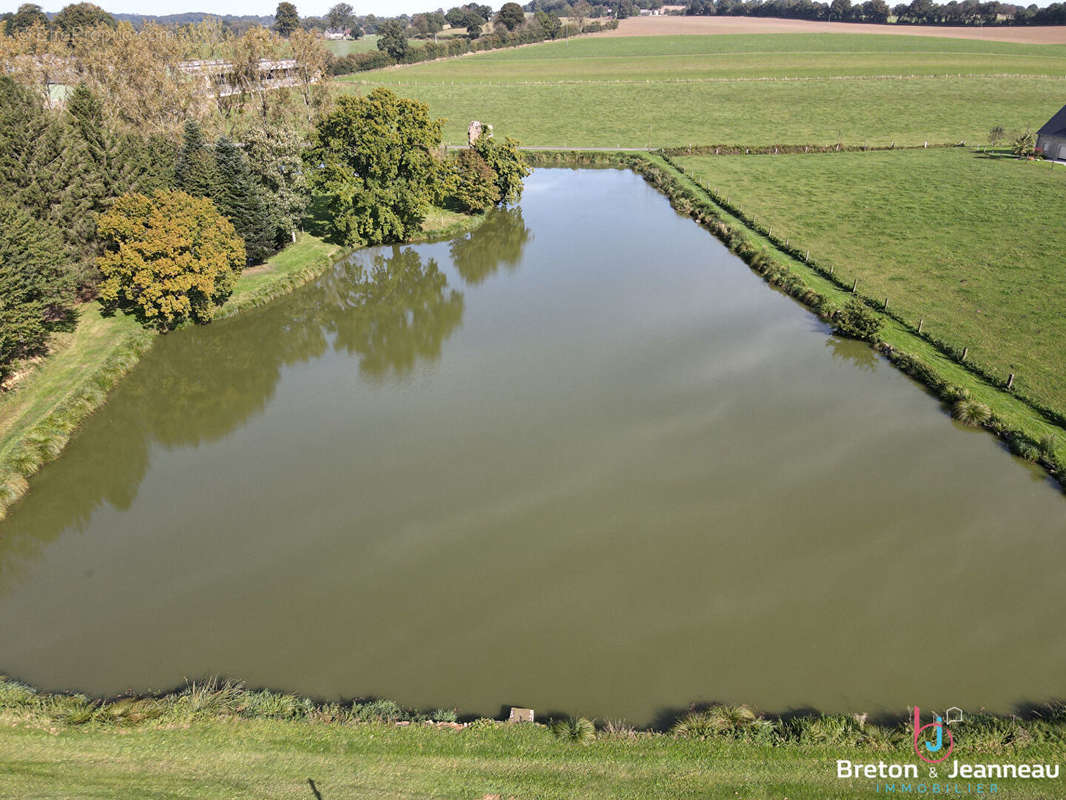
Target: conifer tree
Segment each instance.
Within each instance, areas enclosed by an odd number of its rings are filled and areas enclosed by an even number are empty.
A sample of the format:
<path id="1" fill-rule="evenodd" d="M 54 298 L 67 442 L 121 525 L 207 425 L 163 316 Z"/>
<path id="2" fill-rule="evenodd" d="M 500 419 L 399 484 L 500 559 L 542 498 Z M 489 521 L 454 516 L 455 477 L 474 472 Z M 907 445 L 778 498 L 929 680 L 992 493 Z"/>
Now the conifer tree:
<path id="1" fill-rule="evenodd" d="M 97 218 L 109 208 L 116 197 L 129 192 L 151 192 L 161 188 L 170 188 L 173 181 L 174 148 L 164 136 L 145 137 L 136 133 L 116 133 L 106 125 L 103 105 L 99 98 L 84 85 L 79 85 L 69 95 L 64 116 L 62 175 L 63 192 L 55 197 L 52 215 L 63 233 L 77 282 L 81 287 L 95 285 L 100 277 L 94 262 L 103 253 L 96 232 Z"/>
<path id="2" fill-rule="evenodd" d="M 267 200 L 266 192 L 255 179 L 249 167 L 247 158 L 241 148 L 226 137 L 220 137 L 215 146 L 215 155 L 219 187 L 214 199 L 221 214 L 229 219 L 238 233 L 244 240 L 249 263 L 259 263 L 275 250 L 278 224 Z"/>
<path id="3" fill-rule="evenodd" d="M 74 262 L 79 284 L 96 283 L 95 260 L 100 254 L 96 239 L 96 219 L 106 210 L 109 200 L 118 194 L 113 184 L 116 156 L 114 139 L 104 125 L 102 104 L 83 84 L 72 91 L 66 106 L 66 127 L 63 153 L 64 193 L 57 197 L 56 216 L 64 223 L 62 229 L 69 254 Z"/>
<path id="4" fill-rule="evenodd" d="M 7 201 L 0 201 L 0 379 L 6 376 L 14 359 L 40 352 L 46 343 L 52 328 L 64 318 L 65 305 L 69 300 L 71 283 L 63 267 L 63 249 L 59 235 L 54 228 Z"/>
<path id="5" fill-rule="evenodd" d="M 62 175 L 61 164 L 62 138 L 59 128 L 30 90 L 17 84 L 8 76 L 0 76 L 0 197 L 25 209 L 36 219 L 49 218 L 53 199 L 62 189 Z"/>
<path id="6" fill-rule="evenodd" d="M 208 145 L 198 122 L 191 120 L 185 124 L 182 150 L 176 168 L 176 183 L 178 188 L 192 196 L 212 198 L 216 197 L 219 191 L 219 179 L 216 160 Z"/>

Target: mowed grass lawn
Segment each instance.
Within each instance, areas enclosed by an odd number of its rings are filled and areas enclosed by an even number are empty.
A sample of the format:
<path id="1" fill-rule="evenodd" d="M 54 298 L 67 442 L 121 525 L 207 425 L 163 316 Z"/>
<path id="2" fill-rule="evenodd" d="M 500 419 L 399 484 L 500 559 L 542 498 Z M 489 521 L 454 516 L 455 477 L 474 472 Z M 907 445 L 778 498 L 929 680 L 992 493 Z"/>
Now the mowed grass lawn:
<path id="1" fill-rule="evenodd" d="M 345 76 L 337 82 L 341 91 L 364 92 L 380 84 L 428 102 L 434 115 L 446 118 L 445 140 L 462 143 L 470 119 L 485 120 L 530 146 L 593 147 L 665 147 L 715 143 L 766 144 L 871 144 L 982 141 L 989 128 L 998 124 L 1010 130 L 1040 127 L 1066 100 L 1066 46 L 1017 44 L 923 37 L 834 34 L 764 34 L 760 35 L 582 38 Z"/>
<path id="2" fill-rule="evenodd" d="M 1017 388 L 1044 404 L 1066 413 L 1066 230 L 1058 216 L 1066 189 L 1066 166 L 984 155 L 968 148 L 762 156 L 694 156 L 675 159 L 691 176 L 773 230 L 775 237 L 788 238 L 849 281 L 858 278 L 860 291 L 879 300 L 887 296 L 891 307 L 915 325 L 924 318 L 926 331 L 958 348 L 969 347 L 969 357 L 995 370 L 1002 378 L 1015 371 Z"/>
<path id="3" fill-rule="evenodd" d="M 913 763 L 913 754 L 813 745 L 771 746 L 675 739 L 662 735 L 599 738 L 588 746 L 558 741 L 544 726 L 498 724 L 458 731 L 413 724 L 407 727 L 379 724 L 344 725 L 298 721 L 236 719 L 122 728 L 94 726 L 41 728 L 0 721 L 0 798 L 198 798 L 313 799 L 309 777 L 325 800 L 348 798 L 461 798 L 477 800 L 490 796 L 528 800 L 607 798 L 611 800 L 784 800 L 834 800 L 873 797 L 877 780 L 836 778 L 836 758 L 863 763 Z M 1061 781 L 998 780 L 999 790 L 1013 798 L 1051 798 Z M 1043 744 L 988 760 L 1047 763 L 1059 760 L 1053 748 Z M 922 771 L 928 794 L 934 782 Z"/>

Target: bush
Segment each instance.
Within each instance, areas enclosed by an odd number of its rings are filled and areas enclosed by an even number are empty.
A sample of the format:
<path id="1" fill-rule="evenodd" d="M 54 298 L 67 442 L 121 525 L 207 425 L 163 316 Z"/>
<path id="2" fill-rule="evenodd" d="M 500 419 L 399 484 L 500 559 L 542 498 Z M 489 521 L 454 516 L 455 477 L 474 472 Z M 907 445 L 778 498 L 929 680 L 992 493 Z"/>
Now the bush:
<path id="1" fill-rule="evenodd" d="M 581 744 L 590 744 L 595 738 L 595 727 L 592 722 L 584 718 L 576 719 L 571 718 L 556 720 L 552 723 L 550 728 L 553 734 L 561 740 Z"/>
<path id="2" fill-rule="evenodd" d="M 736 706 L 718 705 L 702 711 L 694 711 L 689 713 L 675 724 L 671 731 L 674 735 L 683 738 L 707 739 L 715 737 L 740 738 L 746 730 L 760 722 L 760 718 L 750 707 L 743 705 Z"/>
<path id="3" fill-rule="evenodd" d="M 1035 156 L 1036 152 L 1036 136 L 1029 128 L 1014 141 L 1012 147 L 1012 151 L 1015 156 L 1022 158 L 1031 158 Z"/>
<path id="4" fill-rule="evenodd" d="M 990 420 L 991 416 L 991 411 L 988 406 L 976 401 L 964 399 L 956 402 L 952 408 L 952 415 L 955 419 L 964 424 L 975 427 L 979 427 Z"/>
<path id="5" fill-rule="evenodd" d="M 184 192 L 159 190 L 150 197 L 130 193 L 117 199 L 110 210 L 99 218 L 98 231 L 108 250 L 98 263 L 104 279 L 99 296 L 105 307 L 130 306 L 144 319 L 162 328 L 170 328 L 187 319 L 206 323 L 231 293 L 246 259 L 244 244 L 229 221 L 220 214 L 209 199 L 192 197 Z"/>
<path id="6" fill-rule="evenodd" d="M 483 212 L 496 205 L 501 199 L 496 180 L 496 174 L 481 155 L 474 149 L 464 149 L 450 162 L 451 172 L 448 196 L 462 212 L 469 213 L 478 213 Z"/>
<path id="7" fill-rule="evenodd" d="M 353 717 L 359 721 L 392 723 L 409 719 L 410 715 L 403 708 L 393 701 L 389 700 L 375 700 L 369 703 L 353 706 Z"/>
<path id="8" fill-rule="evenodd" d="M 511 138 L 506 138 L 503 144 L 496 142 L 490 130 L 481 135 L 472 147 L 481 157 L 493 172 L 499 197 L 498 201 L 507 204 L 517 203 L 520 198 L 523 188 L 523 179 L 531 172 L 518 149 L 519 142 Z"/>
<path id="9" fill-rule="evenodd" d="M 871 312 L 859 301 L 853 298 L 844 307 L 838 311 L 834 320 L 834 329 L 838 334 L 852 338 L 871 342 L 875 342 L 882 325 L 882 319 Z"/>

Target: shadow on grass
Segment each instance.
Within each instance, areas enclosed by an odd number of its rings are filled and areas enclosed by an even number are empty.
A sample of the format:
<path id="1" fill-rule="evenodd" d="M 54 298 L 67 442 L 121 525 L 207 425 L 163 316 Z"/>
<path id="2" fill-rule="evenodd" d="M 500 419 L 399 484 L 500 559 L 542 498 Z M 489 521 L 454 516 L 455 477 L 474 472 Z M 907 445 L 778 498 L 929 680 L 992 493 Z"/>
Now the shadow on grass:
<path id="1" fill-rule="evenodd" d="M 328 198 L 321 195 L 315 195 L 312 199 L 308 207 L 307 213 L 303 220 L 303 229 L 312 235 L 323 239 L 329 243 L 342 246 L 346 244 L 329 225 L 331 217 Z"/>

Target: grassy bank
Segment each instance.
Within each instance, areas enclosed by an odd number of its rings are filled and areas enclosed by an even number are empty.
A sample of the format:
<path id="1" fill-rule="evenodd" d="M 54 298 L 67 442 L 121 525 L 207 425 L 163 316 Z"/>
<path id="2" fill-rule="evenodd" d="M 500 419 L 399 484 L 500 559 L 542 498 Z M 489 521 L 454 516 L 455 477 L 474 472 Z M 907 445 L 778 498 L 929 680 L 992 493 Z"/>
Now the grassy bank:
<path id="1" fill-rule="evenodd" d="M 754 227 L 715 202 L 709 191 L 661 156 L 644 154 L 551 152 L 531 152 L 531 162 L 541 165 L 574 166 L 614 166 L 632 168 L 669 197 L 675 208 L 705 226 L 770 283 L 805 304 L 825 319 L 855 296 L 846 282 L 815 264 L 809 264 L 760 225 Z M 898 367 L 945 401 L 945 411 L 961 397 L 988 407 L 991 413 L 981 424 L 1004 441 L 1013 452 L 1043 466 L 1062 483 L 1066 477 L 1066 429 L 1044 410 L 982 375 L 979 371 L 922 336 L 872 301 L 868 311 L 882 321 L 877 347 Z"/>
<path id="2" fill-rule="evenodd" d="M 1066 169 L 958 148 L 947 149 L 759 157 L 674 157 L 675 163 L 762 228 L 773 229 L 774 238 L 811 253 L 809 258 L 838 275 L 848 286 L 857 279 L 860 292 L 880 302 L 889 297 L 889 307 L 916 328 L 923 319 L 923 332 L 958 353 L 967 348 L 967 359 L 1003 384 L 1013 372 L 1015 391 L 1059 412 L 1066 412 L 1066 357 L 1061 344 L 1066 340 L 1066 283 L 1062 282 L 1060 253 L 1066 244 L 1066 232 L 1048 220 L 1047 211 L 1066 190 Z"/>
<path id="3" fill-rule="evenodd" d="M 156 332 L 142 327 L 134 317 L 119 313 L 109 317 L 102 315 L 96 303 L 86 303 L 77 310 L 78 320 L 72 332 L 56 336 L 51 353 L 11 390 L 0 396 L 0 517 L 28 488 L 27 480 L 45 463 L 57 457 L 78 425 L 106 400 L 107 394 L 152 343 Z M 268 260 L 265 264 L 245 272 L 219 315 L 226 316 L 263 304 L 319 276 L 345 249 L 305 232 L 293 244 Z M 423 239 L 457 236 L 479 224 L 482 217 L 471 217 L 437 209 L 425 220 Z"/>
<path id="4" fill-rule="evenodd" d="M 713 143 L 772 144 L 912 144 L 983 141 L 990 127 L 999 124 L 1010 130 L 1039 127 L 1059 108 L 1066 83 L 1066 47 L 899 36 L 855 35 L 766 34 L 762 35 L 587 38 L 354 75 L 337 82 L 341 90 L 364 92 L 380 84 L 429 103 L 432 114 L 446 118 L 445 140 L 462 143 L 470 119 L 488 120 L 528 146 L 581 147 L 670 147 Z"/>
<path id="5" fill-rule="evenodd" d="M 836 778 L 835 760 L 917 764 L 905 720 L 879 725 L 846 715 L 763 719 L 740 709 L 714 709 L 685 718 L 669 733 L 637 731 L 622 725 L 603 725 L 583 742 L 556 736 L 546 725 L 476 721 L 464 728 L 405 710 L 390 702 L 320 704 L 279 693 L 249 691 L 230 685 L 194 686 L 164 697 L 95 702 L 83 697 L 39 694 L 12 682 L 0 682 L 0 796 L 66 798 L 141 796 L 157 798 L 313 798 L 310 778 L 323 798 L 376 797 L 484 798 L 491 795 L 520 798 L 781 798 L 818 800 L 871 796 L 875 780 Z M 1066 717 L 1059 706 L 1045 706 L 1025 721 L 979 715 L 955 727 L 956 753 L 965 762 L 1058 763 L 1066 737 Z M 1062 780 L 997 780 L 1001 794 L 1023 798 L 1058 797 Z"/>

